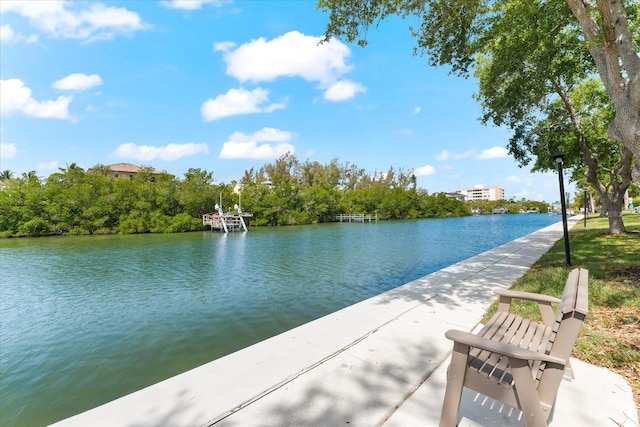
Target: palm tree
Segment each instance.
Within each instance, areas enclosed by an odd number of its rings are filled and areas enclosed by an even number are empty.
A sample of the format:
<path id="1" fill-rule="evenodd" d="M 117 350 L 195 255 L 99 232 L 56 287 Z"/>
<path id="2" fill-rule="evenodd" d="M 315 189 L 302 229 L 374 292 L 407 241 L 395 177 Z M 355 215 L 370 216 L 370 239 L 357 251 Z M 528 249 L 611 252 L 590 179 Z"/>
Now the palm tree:
<path id="1" fill-rule="evenodd" d="M 27 179 L 25 180 L 39 179 L 35 170 L 31 170 L 31 171 L 22 173 L 22 178 Z"/>
<path id="2" fill-rule="evenodd" d="M 7 169 L 7 170 L 2 171 L 0 174 L 0 181 L 7 181 L 13 179 L 14 175 L 13 172 Z"/>
<path id="3" fill-rule="evenodd" d="M 110 174 L 111 170 L 109 166 L 98 163 L 94 166 L 89 169 L 88 172 L 106 176 Z"/>

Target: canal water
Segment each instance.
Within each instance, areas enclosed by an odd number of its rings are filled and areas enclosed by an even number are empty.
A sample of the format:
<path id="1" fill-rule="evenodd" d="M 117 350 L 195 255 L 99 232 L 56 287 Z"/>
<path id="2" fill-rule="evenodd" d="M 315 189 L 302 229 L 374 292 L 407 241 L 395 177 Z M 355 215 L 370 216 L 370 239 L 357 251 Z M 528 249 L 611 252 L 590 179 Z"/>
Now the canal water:
<path id="1" fill-rule="evenodd" d="M 250 228 L 250 232 L 225 234 L 207 232 L 161 235 L 95 236 L 0 240 L 0 426 L 41 426 L 63 419 L 215 359 L 292 328 L 405 283 L 561 220 L 559 215 L 523 214 L 356 224 L 343 223 L 273 228 Z"/>

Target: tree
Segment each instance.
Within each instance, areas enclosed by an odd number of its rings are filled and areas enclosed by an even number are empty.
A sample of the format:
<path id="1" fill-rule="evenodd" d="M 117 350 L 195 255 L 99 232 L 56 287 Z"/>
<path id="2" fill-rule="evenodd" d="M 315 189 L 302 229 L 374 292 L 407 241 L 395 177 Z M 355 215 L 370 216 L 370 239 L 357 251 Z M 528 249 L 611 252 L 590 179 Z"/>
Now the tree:
<path id="1" fill-rule="evenodd" d="M 640 57 L 638 53 L 640 41 L 640 28 L 637 23 L 640 18 L 640 3 L 632 0 L 627 2 L 629 6 L 628 13 L 623 0 L 598 0 L 594 6 L 591 1 L 575 0 L 565 0 L 579 23 L 602 82 L 615 108 L 616 114 L 609 123 L 608 130 L 609 137 L 624 144 L 636 156 L 636 180 L 640 182 Z M 635 28 L 630 23 L 635 21 Z"/>
<path id="2" fill-rule="evenodd" d="M 39 177 L 37 176 L 37 172 L 34 170 L 30 170 L 32 171 L 24 172 L 22 174 L 22 180 L 28 181 L 30 182 L 35 181 L 39 181 Z"/>
<path id="3" fill-rule="evenodd" d="M 98 163 L 87 171 L 87 173 L 93 173 L 106 176 L 110 174 L 111 170 L 109 166 L 102 164 Z"/>
<path id="4" fill-rule="evenodd" d="M 482 105 L 484 122 L 491 121 L 497 125 L 506 125 L 515 131 L 508 147 L 510 152 L 522 166 L 528 164 L 532 153 L 536 158 L 533 170 L 555 170 L 556 166 L 550 155 L 558 150 L 566 153 L 565 165 L 571 172 L 574 182 L 586 174 L 586 180 L 596 191 L 609 218 L 610 233 L 625 232 L 621 214 L 625 193 L 631 181 L 632 153 L 628 148 L 607 137 L 607 124 L 614 120 L 615 111 L 601 84 L 595 80 L 586 80 L 594 68 L 586 46 L 578 40 L 581 35 L 575 25 L 571 25 L 572 16 L 563 3 L 548 2 L 534 7 L 523 7 L 505 10 L 503 17 L 486 35 L 495 42 L 476 62 L 475 74 L 479 81 L 479 92 L 477 96 Z"/>
<path id="5" fill-rule="evenodd" d="M 201 218 L 203 214 L 213 211 L 218 198 L 218 193 L 212 185 L 213 177 L 213 173 L 199 168 L 189 168 L 187 172 L 184 174 L 185 178 L 181 185 L 182 188 L 181 203 L 184 208 L 185 212 L 197 218 Z"/>
<path id="6" fill-rule="evenodd" d="M 553 170 L 556 166 L 548 156 L 539 154 L 554 150 L 567 153 L 566 163 L 574 181 L 578 183 L 578 188 L 584 188 L 587 183 L 595 190 L 602 204 L 602 213 L 608 216 L 610 233 L 621 233 L 625 231 L 622 216 L 624 205 L 624 196 L 631 183 L 631 171 L 633 155 L 629 149 L 618 142 L 607 138 L 607 125 L 614 113 L 609 101 L 599 81 L 591 80 L 568 91 L 547 106 L 538 118 L 531 118 L 527 121 L 531 126 L 525 131 L 516 133 L 510 142 L 510 150 L 520 162 L 529 162 L 520 155 L 525 151 L 537 155 L 533 170 Z"/>
<path id="7" fill-rule="evenodd" d="M 555 170 L 556 164 L 551 158 L 555 151 L 566 153 L 565 166 L 571 173 L 574 182 L 586 173 L 587 181 L 597 192 L 608 216 L 611 233 L 625 232 L 621 214 L 624 196 L 631 180 L 632 152 L 618 142 L 607 138 L 607 124 L 613 120 L 615 112 L 601 84 L 595 80 L 587 80 L 589 73 L 594 70 L 587 48 L 578 40 L 580 33 L 571 23 L 572 16 L 564 4 L 549 2 L 534 7 L 523 7 L 505 10 L 500 22 L 495 24 L 486 34 L 493 42 L 475 62 L 475 74 L 479 81 L 479 91 L 476 97 L 481 103 L 483 112 L 482 121 L 512 128 L 513 135 L 508 146 L 510 152 L 521 165 L 526 165 L 535 156 L 534 171 Z"/>
<path id="8" fill-rule="evenodd" d="M 10 170 L 3 170 L 0 174 L 0 181 L 7 181 L 13 179 L 14 175 L 12 171 Z"/>
<path id="9" fill-rule="evenodd" d="M 597 71 L 616 112 L 608 126 L 609 137 L 621 143 L 636 156 L 635 179 L 640 181 L 640 58 L 638 54 L 640 42 L 640 3 L 636 0 L 599 0 L 595 2 L 580 0 L 500 0 L 496 1 L 478 0 L 371 0 L 361 1 L 339 0 L 318 0 L 318 7 L 330 13 L 325 38 L 344 37 L 350 42 L 356 41 L 365 47 L 367 30 L 393 15 L 419 20 L 419 27 L 411 27 L 411 32 L 418 42 L 414 52 L 428 55 L 430 64 L 436 66 L 449 65 L 454 74 L 467 76 L 480 54 L 491 53 L 493 62 L 515 61 L 523 53 L 521 44 L 501 44 L 497 36 L 512 34 L 527 40 L 529 52 L 537 52 L 540 47 L 552 53 L 547 62 L 568 60 L 570 67 L 564 71 L 581 71 L 575 67 L 586 65 L 578 63 L 585 48 L 589 52 L 590 64 Z M 563 33 L 566 50 L 558 48 L 551 52 L 547 42 L 559 33 Z M 538 80 L 525 85 L 534 89 L 540 85 Z M 551 31 L 548 38 L 544 31 L 538 31 L 538 25 Z M 505 37 L 503 41 L 515 41 L 517 37 Z"/>
<path id="10" fill-rule="evenodd" d="M 299 171 L 300 164 L 297 158 L 291 153 L 287 152 L 274 161 L 272 164 L 267 164 L 261 168 L 263 172 L 267 176 L 274 182 L 286 182 L 293 183 L 297 180 Z"/>
<path id="11" fill-rule="evenodd" d="M 23 174 L 22 178 L 3 181 L 0 193 L 0 237 L 83 234 L 183 232 L 202 229 L 202 214 L 213 211 L 213 206 L 220 202 L 226 212 L 241 198 L 236 192 L 238 182 L 212 184 L 213 173 L 194 168 L 187 170 L 182 181 L 167 173 L 156 173 L 148 168 L 135 175 L 134 179 L 122 179 L 111 176 L 100 164 L 86 172 L 73 163 L 41 181 L 33 172 Z M 244 212 L 253 212 L 252 223 L 258 225 L 292 225 L 334 221 L 337 213 L 376 213 L 380 219 L 396 219 L 470 215 L 469 206 L 441 195 L 429 196 L 426 190 L 416 189 L 414 173 L 391 167 L 386 171 L 369 174 L 353 165 L 340 164 L 336 158 L 326 165 L 308 161 L 302 164 L 290 153 L 254 173 L 252 169 L 245 172 L 242 199 Z M 268 185 L 264 185 L 264 171 L 268 169 L 275 179 Z"/>

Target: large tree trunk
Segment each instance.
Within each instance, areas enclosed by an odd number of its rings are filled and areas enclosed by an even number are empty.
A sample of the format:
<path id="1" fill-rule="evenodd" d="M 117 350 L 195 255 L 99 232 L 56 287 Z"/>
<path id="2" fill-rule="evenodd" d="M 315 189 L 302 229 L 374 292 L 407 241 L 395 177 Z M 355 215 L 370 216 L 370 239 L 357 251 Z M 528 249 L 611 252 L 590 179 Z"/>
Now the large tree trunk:
<path id="1" fill-rule="evenodd" d="M 567 5 L 577 19 L 590 46 L 589 52 L 593 58 L 604 86 L 616 109 L 616 115 L 609 127 L 609 136 L 625 145 L 636 157 L 635 167 L 632 175 L 634 180 L 640 182 L 640 58 L 634 44 L 623 0 L 597 0 L 595 9 L 590 2 L 579 0 L 566 0 Z"/>
<path id="2" fill-rule="evenodd" d="M 630 150 L 624 148 L 621 159 L 609 172 L 610 182 L 605 186 L 598 178 L 594 162 L 588 150 L 583 151 L 583 158 L 587 164 L 586 176 L 587 180 L 598 193 L 602 206 L 601 215 L 606 215 L 609 219 L 609 232 L 612 234 L 622 233 L 626 232 L 622 218 L 622 212 L 624 208 L 625 195 L 630 184 L 631 179 L 630 172 L 633 155 Z"/>
<path id="3" fill-rule="evenodd" d="M 624 208 L 624 201 L 626 193 L 631 181 L 631 166 L 633 155 L 629 149 L 625 148 L 622 151 L 622 155 L 620 160 L 613 168 L 608 169 L 609 177 L 609 181 L 606 185 L 601 182 L 596 172 L 598 168 L 593 157 L 584 140 L 584 135 L 581 135 L 580 142 L 583 154 L 583 160 L 586 166 L 586 176 L 587 180 L 596 191 L 600 198 L 602 206 L 601 215 L 606 215 L 609 219 L 609 231 L 611 234 L 624 233 L 625 229 L 622 217 L 622 212 Z"/>
<path id="4" fill-rule="evenodd" d="M 603 206 L 603 211 L 607 212 L 609 223 L 609 232 L 612 234 L 617 234 L 626 232 L 626 230 L 622 218 L 622 213 L 624 201 L 621 197 L 616 197 L 610 198 L 608 194 L 601 198 L 601 202 Z"/>

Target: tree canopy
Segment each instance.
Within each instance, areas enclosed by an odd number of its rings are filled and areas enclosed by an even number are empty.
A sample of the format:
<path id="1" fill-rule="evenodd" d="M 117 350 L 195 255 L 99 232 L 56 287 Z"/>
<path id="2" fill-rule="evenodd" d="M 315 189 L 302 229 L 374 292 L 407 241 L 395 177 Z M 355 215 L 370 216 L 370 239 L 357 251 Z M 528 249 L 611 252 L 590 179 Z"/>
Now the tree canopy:
<path id="1" fill-rule="evenodd" d="M 468 75 L 479 54 L 490 51 L 497 61 L 517 61 L 520 54 L 530 51 L 543 52 L 559 33 L 564 33 L 564 44 L 555 46 L 552 57 L 539 56 L 540 64 L 567 59 L 571 62 L 574 56 L 582 57 L 582 49 L 590 53 L 592 70 L 597 72 L 616 111 L 608 127 L 609 137 L 622 143 L 640 158 L 640 24 L 640 3 L 636 0 L 599 0 L 595 2 L 579 0 L 419 0 L 368 0 L 362 1 L 338 0 L 318 0 L 318 8 L 330 13 L 325 38 L 336 37 L 365 46 L 367 30 L 372 26 L 377 26 L 392 15 L 416 19 L 419 25 L 409 27 L 416 40 L 415 53 L 428 55 L 430 65 L 450 66 L 452 72 L 461 75 Z M 640 159 L 635 171 L 640 172 Z"/>
<path id="2" fill-rule="evenodd" d="M 482 107 L 482 121 L 512 128 L 513 136 L 508 147 L 512 155 L 523 165 L 536 156 L 535 168 L 545 170 L 554 167 L 551 158 L 555 150 L 561 149 L 569 154 L 567 165 L 587 173 L 588 181 L 600 194 L 606 212 L 617 218 L 610 221 L 611 232 L 624 231 L 619 213 L 635 153 L 638 173 L 640 169 L 640 61 L 637 53 L 640 42 L 640 29 L 637 25 L 640 5 L 638 1 L 599 0 L 596 5 L 578 0 L 512 0 L 490 1 L 480 0 L 370 1 L 320 0 L 317 6 L 330 13 L 325 38 L 336 36 L 365 45 L 368 27 L 378 25 L 393 14 L 418 23 L 410 28 L 416 42 L 415 53 L 427 55 L 430 65 L 449 66 L 454 74 L 468 76 L 473 72 L 479 82 L 478 98 Z M 574 108 L 581 86 L 598 72 L 604 89 L 598 96 L 600 110 L 607 109 L 606 116 L 588 108 Z M 594 161 L 592 144 L 609 148 L 616 158 L 604 161 Z M 585 124 L 592 113 L 606 120 L 604 127 L 591 121 L 586 131 Z M 614 168 L 617 172 L 604 176 L 598 168 Z"/>
<path id="3" fill-rule="evenodd" d="M 73 163 L 44 179 L 31 172 L 16 178 L 11 171 L 5 171 L 0 178 L 0 237 L 45 235 L 171 232 L 202 230 L 202 214 L 213 212 L 217 202 L 227 209 L 237 203 L 246 211 L 255 214 L 251 222 L 256 225 L 292 225 L 334 221 L 336 214 L 376 213 L 380 219 L 398 219 L 471 215 L 470 206 L 441 194 L 429 195 L 426 190 L 416 189 L 415 178 L 411 172 L 391 168 L 387 171 L 370 174 L 350 163 L 341 164 L 336 158 L 326 165 L 311 161 L 301 162 L 293 155 L 287 154 L 257 170 L 247 170 L 240 182 L 215 183 L 212 172 L 191 167 L 181 179 L 166 173 L 152 174 L 150 169 L 144 169 L 131 179 L 112 177 L 104 165 L 95 165 L 88 173 Z"/>

